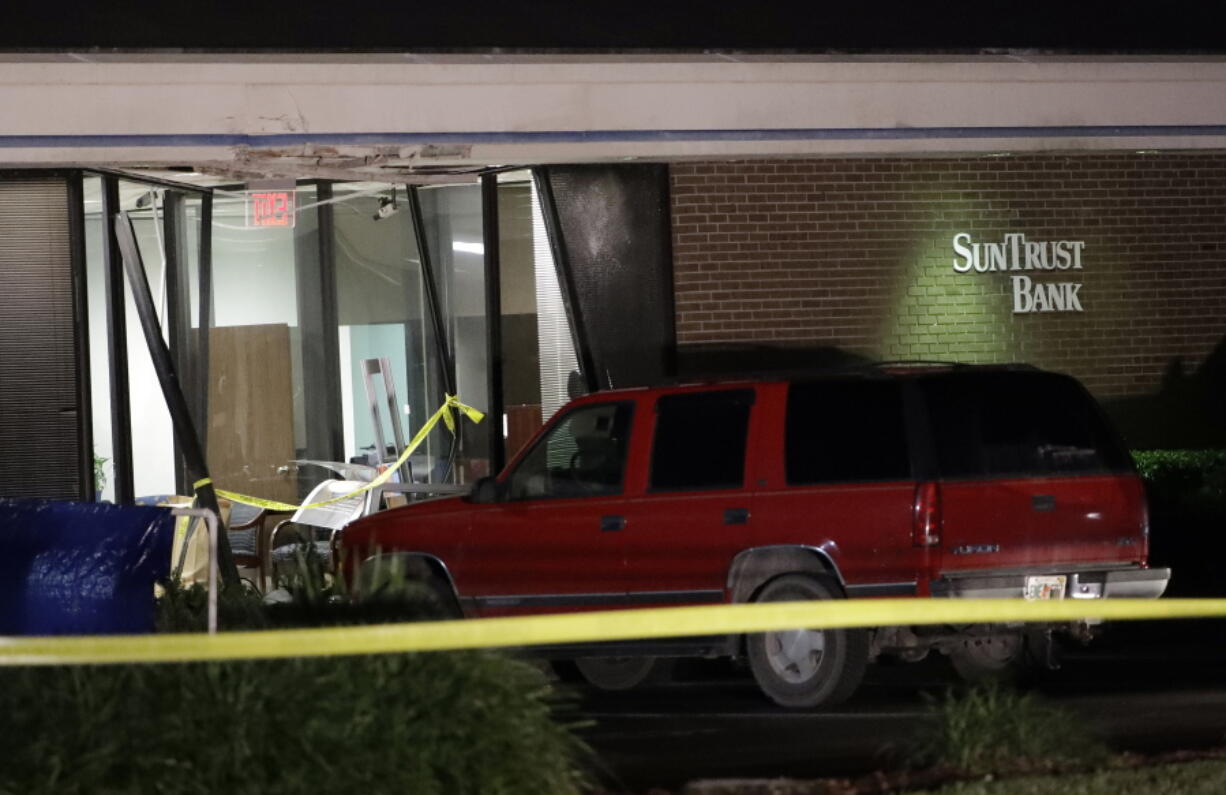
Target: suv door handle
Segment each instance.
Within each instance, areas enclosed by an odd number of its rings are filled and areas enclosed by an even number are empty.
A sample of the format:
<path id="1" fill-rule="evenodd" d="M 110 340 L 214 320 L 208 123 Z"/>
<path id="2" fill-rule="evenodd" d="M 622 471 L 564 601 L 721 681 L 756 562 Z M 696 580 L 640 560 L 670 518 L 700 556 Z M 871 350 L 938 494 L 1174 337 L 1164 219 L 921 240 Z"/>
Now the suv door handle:
<path id="1" fill-rule="evenodd" d="M 601 517 L 600 524 L 601 531 L 606 532 L 612 532 L 624 530 L 626 524 L 624 516 L 610 515 Z"/>
<path id="2" fill-rule="evenodd" d="M 724 511 L 724 523 L 728 525 L 743 524 L 747 524 L 749 517 L 749 510 L 744 508 L 729 508 Z"/>

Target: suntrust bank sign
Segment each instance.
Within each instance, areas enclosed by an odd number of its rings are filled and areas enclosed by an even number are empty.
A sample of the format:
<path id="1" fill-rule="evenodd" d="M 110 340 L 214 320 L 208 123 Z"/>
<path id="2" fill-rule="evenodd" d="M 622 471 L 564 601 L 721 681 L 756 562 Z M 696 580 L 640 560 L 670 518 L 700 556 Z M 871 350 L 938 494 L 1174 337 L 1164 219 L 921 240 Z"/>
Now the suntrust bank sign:
<path id="1" fill-rule="evenodd" d="M 1040 280 L 1033 278 L 1041 272 L 1082 270 L 1081 254 L 1085 246 L 1084 241 L 1029 241 L 1020 233 L 1005 234 L 1001 242 L 974 242 L 968 232 L 954 235 L 952 242 L 954 251 L 953 270 L 959 273 L 1008 273 L 1011 282 L 1014 313 L 1084 311 L 1079 296 L 1081 282 Z"/>

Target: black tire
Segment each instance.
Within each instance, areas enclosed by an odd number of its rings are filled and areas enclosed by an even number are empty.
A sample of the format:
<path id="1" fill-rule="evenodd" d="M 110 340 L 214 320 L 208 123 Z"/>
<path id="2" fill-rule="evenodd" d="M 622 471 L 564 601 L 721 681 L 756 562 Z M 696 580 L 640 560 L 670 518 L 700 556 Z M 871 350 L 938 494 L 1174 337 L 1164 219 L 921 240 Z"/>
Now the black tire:
<path id="1" fill-rule="evenodd" d="M 360 572 L 362 600 L 365 604 L 382 606 L 390 616 L 403 611 L 406 620 L 437 619 L 460 619 L 463 614 L 453 590 L 447 581 L 432 570 L 428 564 L 419 559 L 389 561 L 387 569 L 376 569 L 372 566 L 370 571 Z"/>
<path id="2" fill-rule="evenodd" d="M 432 575 L 422 581 L 423 589 L 426 593 L 425 599 L 437 613 L 437 617 L 448 620 L 461 619 L 463 614 L 453 590 L 448 583 L 439 577 Z"/>
<path id="3" fill-rule="evenodd" d="M 592 657 L 575 659 L 574 663 L 582 677 L 592 686 L 602 690 L 616 691 L 627 690 L 644 684 L 666 682 L 671 672 L 672 660 L 646 656 L 644 657 Z"/>
<path id="4" fill-rule="evenodd" d="M 838 704 L 850 697 L 862 681 L 867 665 L 869 646 L 868 632 L 860 629 L 814 630 L 810 629 L 755 634 L 746 636 L 746 650 L 752 673 L 762 691 L 778 705 L 790 708 L 808 708 Z M 756 602 L 811 601 L 843 598 L 841 590 L 831 578 L 809 575 L 785 575 L 768 582 L 755 597 Z"/>

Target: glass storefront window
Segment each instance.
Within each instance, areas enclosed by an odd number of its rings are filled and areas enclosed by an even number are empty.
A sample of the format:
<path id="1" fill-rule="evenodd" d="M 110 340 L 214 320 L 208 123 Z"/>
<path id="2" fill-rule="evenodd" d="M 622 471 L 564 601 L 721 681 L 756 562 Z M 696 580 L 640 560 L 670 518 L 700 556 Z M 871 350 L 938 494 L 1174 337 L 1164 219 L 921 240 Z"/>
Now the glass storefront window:
<path id="1" fill-rule="evenodd" d="M 527 172 L 512 172 L 502 175 L 498 184 L 501 258 L 502 352 L 504 363 L 505 433 L 507 458 L 512 458 L 541 426 L 570 399 L 569 385 L 580 369 L 537 191 Z"/>
<path id="2" fill-rule="evenodd" d="M 519 179 L 514 181 L 500 181 L 498 185 L 501 311 L 501 336 L 503 364 L 504 440 L 507 461 L 514 457 L 542 424 L 541 339 L 539 331 L 533 227 L 533 196 L 530 182 Z"/>
<path id="3" fill-rule="evenodd" d="M 410 439 L 444 399 L 420 261 L 405 188 L 365 183 L 335 184 L 333 193 L 334 241 L 344 453 L 347 460 L 378 464 L 398 457 L 400 447 Z M 440 480 L 444 474 L 439 468 L 446 450 L 437 431 L 411 458 L 408 473 L 415 481 Z M 389 396 L 381 365 L 390 367 L 392 389 Z M 380 437 L 385 447 L 381 453 L 377 450 Z M 401 434 L 397 445 L 394 421 Z"/>
<path id="4" fill-rule="evenodd" d="M 177 494 L 175 444 L 172 421 L 163 396 L 137 311 L 132 287 L 125 278 L 125 290 L 129 376 L 129 402 L 132 421 L 132 459 L 135 494 L 138 498 Z M 120 206 L 129 213 L 164 339 L 168 337 L 170 303 L 173 299 L 167 279 L 167 260 L 165 218 L 167 203 L 166 191 L 127 181 L 120 181 Z"/>
<path id="5" fill-rule="evenodd" d="M 112 437 L 110 386 L 111 367 L 108 349 L 107 316 L 103 246 L 105 245 L 102 202 L 102 178 L 86 176 L 83 180 L 88 313 L 89 323 L 89 345 L 93 439 L 96 483 L 99 487 L 97 499 L 115 501 L 114 455 Z"/>
<path id="6" fill-rule="evenodd" d="M 132 428 L 131 441 L 134 494 L 138 497 L 176 493 L 174 439 L 170 416 L 159 387 L 130 288 L 125 277 L 124 286 L 126 328 L 122 336 L 126 342 L 128 362 L 128 397 Z M 89 317 L 94 454 L 100 462 L 101 499 L 115 499 L 114 453 L 112 439 L 111 369 L 108 347 L 105 253 L 106 227 L 103 213 L 102 178 L 88 177 L 84 180 L 85 230 Z M 164 277 L 165 265 L 163 240 L 164 192 L 135 182 L 119 181 L 119 208 L 129 213 L 160 320 L 165 328 L 170 297 Z"/>
<path id="7" fill-rule="evenodd" d="M 462 401 L 483 411 L 488 411 L 488 341 L 485 312 L 484 234 L 483 230 L 481 186 L 474 184 L 427 188 L 420 191 L 426 235 L 439 288 L 439 297 L 454 356 L 456 390 Z M 463 421 L 455 475 L 462 482 L 470 482 L 489 473 L 489 436 L 485 429 Z M 500 418 L 491 417 L 486 421 L 497 422 Z"/>
<path id="8" fill-rule="evenodd" d="M 485 253 L 481 184 L 446 185 L 419 189 L 423 226 L 452 373 L 442 355 L 407 188 L 379 183 L 299 184 L 293 226 L 251 226 L 247 193 L 237 185 L 212 190 L 211 255 L 206 272 L 200 258 L 204 199 L 198 194 L 120 180 L 120 207 L 129 213 L 165 335 L 170 339 L 169 316 L 183 318 L 173 343 L 182 387 L 193 412 L 206 402 L 205 442 L 210 473 L 219 488 L 290 502 L 298 501 L 319 481 L 336 473 L 295 462 L 386 463 L 442 403 L 450 382 L 463 401 L 485 412 L 489 407 Z M 486 420 L 502 427 L 511 455 L 565 400 L 563 388 L 575 364 L 557 278 L 536 197 L 526 171 L 504 177 L 498 187 L 501 281 L 505 416 Z M 186 490 L 176 479 L 176 454 L 171 422 L 129 292 L 125 287 L 135 490 L 138 497 Z M 103 178 L 85 180 L 95 451 L 105 461 L 103 498 L 114 499 L 104 271 Z M 414 454 L 407 474 L 418 482 L 469 482 L 490 473 L 490 430 L 462 420 L 458 444 L 441 424 Z M 210 306 L 200 307 L 200 280 L 207 271 L 212 284 Z M 208 363 L 197 361 L 203 331 L 207 330 Z M 166 281 L 167 263 L 177 263 L 181 281 Z"/>
<path id="9" fill-rule="evenodd" d="M 302 494 L 289 462 L 302 457 L 329 457 L 312 422 L 308 398 L 326 386 L 308 375 L 312 357 L 303 358 L 303 341 L 321 321 L 304 317 L 299 296 L 319 270 L 318 211 L 314 186 L 299 186 L 296 199 L 299 210 L 295 226 L 247 227 L 247 196 L 241 192 L 214 192 L 212 235 L 212 315 L 209 334 L 207 455 L 211 476 L 221 488 L 289 502 L 295 502 Z"/>

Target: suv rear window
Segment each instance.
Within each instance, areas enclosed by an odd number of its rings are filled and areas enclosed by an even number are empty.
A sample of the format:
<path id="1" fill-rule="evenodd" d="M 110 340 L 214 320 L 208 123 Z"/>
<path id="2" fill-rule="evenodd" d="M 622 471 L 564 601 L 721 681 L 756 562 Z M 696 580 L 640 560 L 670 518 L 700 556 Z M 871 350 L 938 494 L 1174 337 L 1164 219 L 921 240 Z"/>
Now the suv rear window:
<path id="1" fill-rule="evenodd" d="M 789 485 L 857 481 L 905 480 L 911 476 L 901 389 L 897 381 L 827 381 L 793 383 L 789 389 L 786 425 L 786 474 Z"/>
<path id="2" fill-rule="evenodd" d="M 994 373 L 950 373 L 921 379 L 931 421 L 940 470 L 943 477 L 973 477 L 1007 475 L 1042 475 L 1130 470 L 1127 459 L 1105 422 L 1098 407 L 1080 385 L 1069 377 L 1049 373 L 1002 372 Z"/>
<path id="3" fill-rule="evenodd" d="M 754 399 L 754 390 L 722 390 L 711 392 L 670 395 L 660 397 L 656 404 L 657 418 L 652 454 L 649 488 L 653 491 L 673 491 L 736 488 L 743 486 L 747 435 L 750 412 Z"/>

